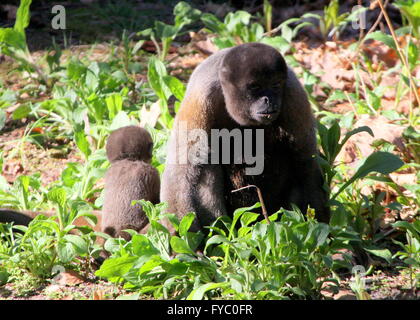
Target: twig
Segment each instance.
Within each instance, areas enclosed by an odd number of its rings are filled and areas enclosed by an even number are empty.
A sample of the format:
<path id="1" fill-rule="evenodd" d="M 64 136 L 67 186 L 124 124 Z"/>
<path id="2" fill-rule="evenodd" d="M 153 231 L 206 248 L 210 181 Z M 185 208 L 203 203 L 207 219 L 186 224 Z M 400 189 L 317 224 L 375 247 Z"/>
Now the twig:
<path id="1" fill-rule="evenodd" d="M 363 29 L 360 25 L 359 32 L 359 39 L 362 39 L 364 35 L 364 27 Z M 362 1 L 364 0 L 358 0 L 358 3 L 359 7 L 362 7 Z"/>
<path id="2" fill-rule="evenodd" d="M 373 32 L 381 21 L 383 16 L 383 12 L 381 11 L 376 21 L 375 22 L 368 31 L 363 37 L 359 39 L 359 42 L 355 51 L 355 55 L 357 55 L 360 50 L 361 46 L 364 42 L 364 40 L 369 34 Z M 388 4 L 389 0 L 386 0 L 384 6 L 385 8 Z"/>
<path id="3" fill-rule="evenodd" d="M 256 188 L 259 200 L 261 204 L 262 210 L 262 212 L 267 222 L 270 224 L 271 222 L 268 217 L 267 211 L 265 206 L 261 190 L 255 185 L 247 185 L 249 186 L 242 187 L 238 189 L 230 191 L 233 193 L 236 192 L 249 188 L 253 187 Z"/>
<path id="4" fill-rule="evenodd" d="M 352 107 L 354 113 L 357 120 L 359 120 L 359 115 L 358 117 L 357 111 L 347 91 L 344 91 L 344 93 L 346 96 L 349 102 L 351 107 Z"/>
<path id="5" fill-rule="evenodd" d="M 280 25 L 273 29 L 271 29 L 271 30 L 264 33 L 263 36 L 271 36 L 271 35 L 276 33 L 281 30 L 281 29 L 283 26 L 281 23 Z"/>

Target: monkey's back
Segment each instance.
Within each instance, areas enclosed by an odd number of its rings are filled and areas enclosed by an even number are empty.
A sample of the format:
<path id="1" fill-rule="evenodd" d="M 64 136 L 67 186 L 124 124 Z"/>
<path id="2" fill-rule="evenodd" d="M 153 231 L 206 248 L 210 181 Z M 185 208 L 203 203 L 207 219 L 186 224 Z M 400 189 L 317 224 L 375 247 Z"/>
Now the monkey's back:
<path id="1" fill-rule="evenodd" d="M 142 161 L 133 161 L 125 159 L 113 163 L 105 175 L 105 195 L 104 199 L 102 229 L 103 231 L 114 236 L 119 236 L 122 229 L 133 229 L 138 231 L 147 225 L 148 221 L 139 204 L 131 207 L 131 201 L 143 199 L 147 200 L 155 204 L 159 202 L 160 179 L 158 171 L 154 167 L 147 163 Z"/>

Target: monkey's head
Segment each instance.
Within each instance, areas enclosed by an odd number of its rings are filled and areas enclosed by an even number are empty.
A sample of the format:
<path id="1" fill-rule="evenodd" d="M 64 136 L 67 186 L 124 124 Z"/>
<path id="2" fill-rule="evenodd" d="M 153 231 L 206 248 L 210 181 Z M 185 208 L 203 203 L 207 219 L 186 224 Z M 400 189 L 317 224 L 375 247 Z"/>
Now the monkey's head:
<path id="1" fill-rule="evenodd" d="M 228 51 L 223 59 L 219 73 L 220 80 L 227 110 L 231 117 L 239 124 L 243 126 L 249 126 L 268 125 L 274 121 L 278 116 L 281 110 L 283 91 L 287 76 L 287 66 L 282 56 L 277 50 L 270 46 L 259 43 L 247 43 L 233 48 Z"/>
<path id="2" fill-rule="evenodd" d="M 110 162 L 112 163 L 116 161 L 124 159 L 135 160 L 150 162 L 152 157 L 153 143 L 151 136 L 145 129 L 135 126 L 127 126 L 118 129 L 112 132 L 107 140 L 106 149 L 107 156 Z"/>

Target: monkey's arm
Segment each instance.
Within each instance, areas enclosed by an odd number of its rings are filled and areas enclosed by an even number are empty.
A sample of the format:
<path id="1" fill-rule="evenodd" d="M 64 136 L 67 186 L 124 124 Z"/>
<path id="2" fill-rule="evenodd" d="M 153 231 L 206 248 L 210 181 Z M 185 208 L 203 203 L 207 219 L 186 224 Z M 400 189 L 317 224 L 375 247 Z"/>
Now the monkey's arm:
<path id="1" fill-rule="evenodd" d="M 287 115 L 281 120 L 281 128 L 285 130 L 290 138 L 293 151 L 291 155 L 295 174 L 295 186 L 292 190 L 291 195 L 291 202 L 295 203 L 305 213 L 308 205 L 315 209 L 317 217 L 321 222 L 329 222 L 329 210 L 326 205 L 327 199 L 327 195 L 323 187 L 323 178 L 321 170 L 316 160 L 317 150 L 316 141 L 315 120 L 306 93 L 293 71 L 289 68 L 288 75 L 288 79 L 286 84 L 283 108 L 288 111 L 283 114 Z"/>
<path id="2" fill-rule="evenodd" d="M 200 230 L 202 226 L 208 226 L 219 216 L 226 214 L 224 201 L 222 168 L 217 165 L 167 165 L 162 182 L 161 196 L 161 200 L 169 204 L 167 211 L 171 213 L 176 213 L 179 218 L 190 212 L 195 212 L 197 217 L 191 228 L 191 232 Z"/>

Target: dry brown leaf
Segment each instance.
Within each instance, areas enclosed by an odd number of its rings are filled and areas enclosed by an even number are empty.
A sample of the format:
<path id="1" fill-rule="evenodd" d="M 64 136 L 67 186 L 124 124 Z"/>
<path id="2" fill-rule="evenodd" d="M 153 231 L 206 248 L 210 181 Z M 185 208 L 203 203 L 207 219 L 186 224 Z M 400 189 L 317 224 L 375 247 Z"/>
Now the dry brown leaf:
<path id="1" fill-rule="evenodd" d="M 85 281 L 83 277 L 79 274 L 76 272 L 72 270 L 66 270 L 65 272 L 61 272 L 55 279 L 57 284 L 59 285 L 66 286 L 75 286 L 84 282 Z"/>
<path id="2" fill-rule="evenodd" d="M 98 289 L 93 292 L 93 300 L 108 300 L 105 297 L 105 291 L 103 290 Z"/>
<path id="3" fill-rule="evenodd" d="M 382 62 L 389 68 L 394 67 L 399 60 L 397 52 L 393 49 L 381 42 L 376 40 L 372 40 L 365 43 L 362 48 L 363 52 L 368 56 L 369 60 L 373 63 L 380 64 L 378 63 Z"/>
<path id="4" fill-rule="evenodd" d="M 360 119 L 355 123 L 354 128 L 365 126 L 368 126 L 374 134 L 374 138 L 366 132 L 362 132 L 352 136 L 346 143 L 338 156 L 339 161 L 344 162 L 352 166 L 355 165 L 358 160 L 365 158 L 371 154 L 374 150 L 371 145 L 374 140 L 382 139 L 397 146 L 400 150 L 404 149 L 404 142 L 402 136 L 405 127 L 391 123 L 385 116 L 374 116 L 362 115 Z"/>
<path id="5" fill-rule="evenodd" d="M 203 53 L 207 55 L 210 55 L 218 51 L 219 50 L 213 43 L 211 39 L 212 38 L 207 38 L 207 39 L 195 42 L 194 45 L 194 47 Z"/>

